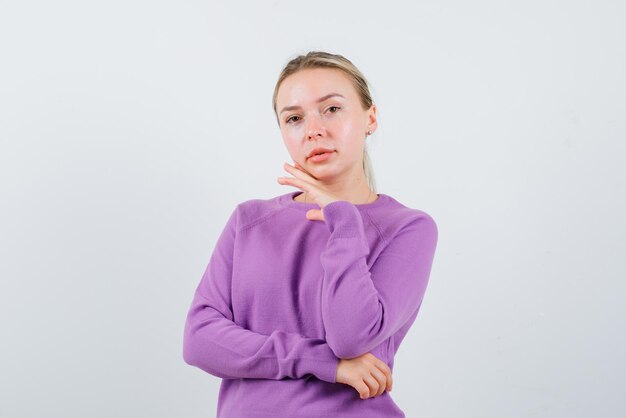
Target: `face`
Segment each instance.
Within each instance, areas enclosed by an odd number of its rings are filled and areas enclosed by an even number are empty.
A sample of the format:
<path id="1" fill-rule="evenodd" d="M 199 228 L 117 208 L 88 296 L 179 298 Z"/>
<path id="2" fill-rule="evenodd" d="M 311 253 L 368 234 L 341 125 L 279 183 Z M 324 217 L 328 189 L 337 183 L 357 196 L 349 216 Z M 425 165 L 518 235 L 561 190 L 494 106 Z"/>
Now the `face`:
<path id="1" fill-rule="evenodd" d="M 319 180 L 333 181 L 346 175 L 356 175 L 363 171 L 363 155 L 367 130 L 377 129 L 375 104 L 368 110 L 363 109 L 358 95 L 348 76 L 340 70 L 323 68 L 301 70 L 283 80 L 277 94 L 277 111 L 283 140 L 292 159 L 300 164 L 310 175 Z M 307 157 L 311 151 L 318 147 L 334 150 L 324 161 L 315 162 Z"/>

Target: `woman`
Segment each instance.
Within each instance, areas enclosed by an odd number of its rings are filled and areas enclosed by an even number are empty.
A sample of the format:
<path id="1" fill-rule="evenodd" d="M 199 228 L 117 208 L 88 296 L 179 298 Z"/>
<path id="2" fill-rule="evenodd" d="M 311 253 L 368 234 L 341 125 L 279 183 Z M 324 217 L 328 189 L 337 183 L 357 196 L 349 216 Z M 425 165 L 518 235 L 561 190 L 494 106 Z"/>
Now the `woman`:
<path id="1" fill-rule="evenodd" d="M 376 112 L 365 77 L 344 56 L 314 51 L 290 61 L 283 70 L 274 90 L 273 105 L 282 137 L 294 164 L 283 167 L 292 177 L 278 177 L 278 183 L 300 189 L 268 199 L 254 199 L 238 204 L 231 214 L 195 292 L 185 325 L 183 357 L 186 362 L 222 379 L 216 416 L 228 418 L 251 417 L 402 417 L 406 416 L 391 398 L 393 358 L 418 313 L 429 277 L 439 232 L 433 218 L 423 211 L 406 207 L 388 195 L 376 193 L 364 141 L 377 128 Z"/>

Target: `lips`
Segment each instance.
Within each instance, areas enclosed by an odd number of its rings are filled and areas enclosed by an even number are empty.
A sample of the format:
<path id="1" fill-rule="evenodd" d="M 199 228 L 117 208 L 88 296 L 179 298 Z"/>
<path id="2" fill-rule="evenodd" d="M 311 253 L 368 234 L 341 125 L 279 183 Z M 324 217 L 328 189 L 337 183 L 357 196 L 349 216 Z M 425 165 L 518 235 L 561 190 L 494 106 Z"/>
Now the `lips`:
<path id="1" fill-rule="evenodd" d="M 335 150 L 324 148 L 315 148 L 308 154 L 307 159 L 318 154 L 320 154 L 328 152 L 332 152 Z"/>

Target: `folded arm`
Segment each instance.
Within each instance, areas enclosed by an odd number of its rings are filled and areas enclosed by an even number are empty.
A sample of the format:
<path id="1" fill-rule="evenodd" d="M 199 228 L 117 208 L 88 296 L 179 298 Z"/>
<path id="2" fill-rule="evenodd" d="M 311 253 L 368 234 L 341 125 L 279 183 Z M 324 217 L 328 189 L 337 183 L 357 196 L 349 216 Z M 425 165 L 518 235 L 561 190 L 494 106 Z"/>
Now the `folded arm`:
<path id="1" fill-rule="evenodd" d="M 390 238 L 370 269 L 366 258 L 370 252 L 360 211 L 351 203 L 346 201 L 335 201 L 323 208 L 325 221 L 331 233 L 326 247 L 321 254 L 320 258 L 324 271 L 322 290 L 322 313 L 327 343 L 338 358 L 353 358 L 369 352 L 394 334 L 407 323 L 419 309 L 427 286 L 438 237 L 436 222 L 427 214 L 422 211 Z"/>
<path id="2" fill-rule="evenodd" d="M 335 383 L 336 371 L 339 360 L 324 340 L 306 337 L 296 333 L 290 333 L 276 330 L 269 335 L 253 332 L 234 323 L 231 307 L 230 290 L 232 270 L 232 257 L 237 227 L 237 209 L 231 215 L 223 231 L 218 240 L 208 265 L 197 287 L 189 310 L 184 328 L 183 347 L 183 357 L 185 362 L 215 376 L 223 378 L 263 378 L 268 379 L 301 378 L 310 373 L 321 380 Z"/>

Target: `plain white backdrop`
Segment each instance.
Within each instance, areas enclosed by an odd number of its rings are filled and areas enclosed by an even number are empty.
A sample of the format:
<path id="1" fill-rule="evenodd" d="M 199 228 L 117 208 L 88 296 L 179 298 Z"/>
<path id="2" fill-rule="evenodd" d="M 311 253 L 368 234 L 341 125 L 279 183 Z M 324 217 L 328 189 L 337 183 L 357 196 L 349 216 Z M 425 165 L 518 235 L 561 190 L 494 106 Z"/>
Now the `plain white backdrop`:
<path id="1" fill-rule="evenodd" d="M 393 397 L 409 418 L 625 417 L 626 331 L 626 168 L 626 5 L 619 1 L 384 1 L 266 1 L 64 1 L 3 2 L 0 14 L 0 324 L 2 331 L 0 416 L 10 418 L 215 417 L 220 379 L 183 363 L 182 330 L 192 296 L 230 211 L 242 200 L 271 197 L 297 189 L 275 182 L 289 158 L 272 111 L 271 97 L 278 74 L 289 59 L 313 49 L 339 53 L 353 61 L 371 82 L 380 128 L 368 139 L 379 191 L 432 215 L 439 226 L 439 242 L 423 307 L 395 359 Z"/>

